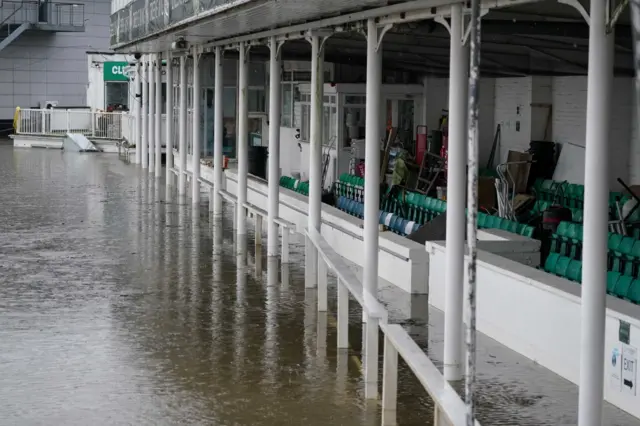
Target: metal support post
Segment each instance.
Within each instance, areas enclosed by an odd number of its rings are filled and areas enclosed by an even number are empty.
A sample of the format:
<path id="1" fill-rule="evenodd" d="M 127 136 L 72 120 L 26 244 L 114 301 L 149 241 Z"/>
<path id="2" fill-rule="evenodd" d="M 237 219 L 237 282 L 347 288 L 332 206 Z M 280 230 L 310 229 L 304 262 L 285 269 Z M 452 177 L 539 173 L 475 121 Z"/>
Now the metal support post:
<path id="1" fill-rule="evenodd" d="M 141 145 L 136 149 L 139 149 L 141 153 L 141 165 L 143 169 L 148 168 L 148 140 L 149 136 L 148 131 L 148 102 L 149 90 L 147 68 L 148 64 L 145 60 L 142 65 L 141 70 L 142 89 L 141 108 L 141 125 L 140 129 L 142 138 L 141 141 Z"/>
<path id="2" fill-rule="evenodd" d="M 238 171 L 237 216 L 236 220 L 237 224 L 237 235 L 246 235 L 246 210 L 243 205 L 247 200 L 248 159 L 248 64 L 249 60 L 248 55 L 248 46 L 241 42 L 239 52 L 239 63 L 238 84 L 239 88 L 238 129 L 237 141 Z"/>
<path id="3" fill-rule="evenodd" d="M 328 307 L 328 269 L 326 264 L 324 260 L 321 256 L 318 256 L 318 297 L 317 306 L 319 312 L 326 312 Z"/>
<path id="4" fill-rule="evenodd" d="M 135 154 L 135 161 L 139 166 L 141 163 L 142 127 L 142 113 L 141 109 L 142 99 L 142 93 L 140 92 L 142 79 L 141 78 L 142 63 L 139 59 L 136 65 L 136 71 L 134 85 L 135 103 L 134 107 L 135 115 L 135 140 L 134 142 L 136 147 Z"/>
<path id="5" fill-rule="evenodd" d="M 219 218 L 222 216 L 222 198 L 218 192 L 222 189 L 223 171 L 223 128 L 224 124 L 223 119 L 223 96 L 224 86 L 223 73 L 224 69 L 223 64 L 223 58 L 224 52 L 219 46 L 215 48 L 215 69 L 214 108 L 214 152 L 213 156 L 214 172 L 214 193 L 213 200 L 214 206 L 213 211 L 214 217 Z"/>
<path id="6" fill-rule="evenodd" d="M 364 240 L 365 254 L 363 274 L 363 290 L 376 298 L 378 289 L 379 214 L 380 154 L 380 132 L 382 68 L 382 58 L 381 51 L 378 47 L 378 29 L 374 19 L 369 19 L 367 23 L 367 62 L 365 140 L 365 181 L 364 204 Z"/>
<path id="7" fill-rule="evenodd" d="M 278 226 L 274 221 L 279 215 L 279 193 L 280 163 L 279 159 L 281 108 L 281 66 L 278 43 L 275 37 L 270 38 L 270 58 L 269 109 L 269 124 L 268 189 L 268 228 L 267 237 L 268 243 L 267 252 L 268 256 L 277 256 L 279 239 L 278 230 Z"/>
<path id="8" fill-rule="evenodd" d="M 155 55 L 151 54 L 148 71 L 149 88 L 148 117 L 148 132 L 149 136 L 148 145 L 149 173 L 152 174 L 155 172 L 155 113 Z"/>
<path id="9" fill-rule="evenodd" d="M 200 55 L 197 51 L 197 47 L 193 48 L 193 107 L 192 122 L 193 126 L 192 155 L 192 203 L 199 206 L 200 198 L 200 167 L 201 137 L 200 117 L 201 103 L 201 89 L 199 64 L 200 60 Z"/>
<path id="10" fill-rule="evenodd" d="M 173 108 L 173 69 L 171 51 L 167 51 L 166 56 L 166 119 L 165 128 L 166 162 L 166 184 L 167 188 L 173 185 L 174 180 L 174 176 L 170 169 L 174 167 L 173 160 L 174 132 L 173 127 L 174 123 Z"/>
<path id="11" fill-rule="evenodd" d="M 378 29 L 374 19 L 369 19 L 367 23 L 367 58 L 365 154 L 364 235 L 365 256 L 363 272 L 363 282 L 364 300 L 367 300 L 367 292 L 375 299 L 378 291 L 379 212 L 380 156 L 380 126 L 382 70 L 382 53 L 379 47 Z M 365 398 L 371 399 L 377 397 L 378 365 L 378 321 L 367 317 L 363 313 L 363 318 L 366 322 L 365 385 Z"/>
<path id="12" fill-rule="evenodd" d="M 309 204 L 308 229 L 315 229 L 320 233 L 321 219 L 321 206 L 322 188 L 321 184 L 323 109 L 324 67 L 324 54 L 321 37 L 314 35 L 310 38 L 312 47 L 311 78 L 310 132 L 309 186 Z M 305 254 L 305 288 L 315 288 L 317 284 L 318 253 L 313 243 L 306 237 Z"/>
<path id="13" fill-rule="evenodd" d="M 444 350 L 444 376 L 446 380 L 455 381 L 462 379 L 464 354 L 463 339 L 463 277 L 465 234 L 466 182 L 467 143 L 466 139 L 468 74 L 468 50 L 463 42 L 464 33 L 463 24 L 462 4 L 452 5 L 451 22 L 449 98 L 449 150 L 447 178 L 448 182 L 447 200 L 445 284 L 445 327 Z"/>
<path id="14" fill-rule="evenodd" d="M 477 241 L 478 192 L 479 154 L 479 95 L 480 73 L 481 25 L 480 0 L 472 0 L 471 6 L 470 39 L 470 51 L 468 109 L 468 172 L 467 201 L 468 206 L 467 225 L 467 246 L 469 258 L 467 270 L 467 310 L 466 353 L 465 390 L 466 418 L 466 426 L 473 426 L 475 421 L 476 353 L 476 298 L 477 280 L 476 275 Z"/>
<path id="15" fill-rule="evenodd" d="M 178 194 L 182 196 L 186 195 L 186 166 L 187 144 L 186 140 L 187 136 L 187 83 L 186 56 L 180 57 L 179 78 L 179 154 Z"/>
<path id="16" fill-rule="evenodd" d="M 162 133 L 161 129 L 162 107 L 162 86 L 161 69 L 162 65 L 161 54 L 156 54 L 156 64 L 154 72 L 155 74 L 155 101 L 156 99 L 155 108 L 155 138 L 156 136 L 155 145 L 155 175 L 156 179 L 160 179 L 162 175 L 162 163 L 161 159 L 162 153 Z"/>
<path id="17" fill-rule="evenodd" d="M 608 246 L 608 216 L 609 136 L 611 113 L 611 92 L 613 72 L 613 31 L 607 35 L 608 2 L 604 0 L 591 0 L 590 16 L 588 83 L 586 124 L 584 230 L 582 285 L 579 409 L 578 426 L 594 426 L 602 424 L 605 337 L 607 256 Z"/>

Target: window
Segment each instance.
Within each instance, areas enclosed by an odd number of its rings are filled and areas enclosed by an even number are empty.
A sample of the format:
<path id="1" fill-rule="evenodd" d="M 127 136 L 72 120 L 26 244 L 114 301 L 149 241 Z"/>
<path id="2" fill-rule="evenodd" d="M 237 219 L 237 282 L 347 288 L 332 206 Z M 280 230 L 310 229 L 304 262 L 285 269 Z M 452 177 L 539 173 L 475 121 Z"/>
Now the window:
<path id="1" fill-rule="evenodd" d="M 335 95 L 324 95 L 325 102 L 323 106 L 322 141 L 323 145 L 335 145 L 335 140 L 337 137 L 337 116 L 336 99 Z M 300 128 L 301 140 L 308 142 L 310 141 L 310 117 L 311 113 L 310 102 L 310 95 L 306 94 L 301 94 L 300 97 L 301 101 L 295 103 L 300 105 Z"/>
<path id="2" fill-rule="evenodd" d="M 112 108 L 118 105 L 122 105 L 126 109 L 128 109 L 129 97 L 129 82 L 106 82 L 105 85 L 105 109 Z"/>
<path id="3" fill-rule="evenodd" d="M 293 84 L 289 83 L 283 83 L 282 86 L 282 95 L 281 118 L 281 126 L 284 127 L 291 128 L 293 125 Z"/>

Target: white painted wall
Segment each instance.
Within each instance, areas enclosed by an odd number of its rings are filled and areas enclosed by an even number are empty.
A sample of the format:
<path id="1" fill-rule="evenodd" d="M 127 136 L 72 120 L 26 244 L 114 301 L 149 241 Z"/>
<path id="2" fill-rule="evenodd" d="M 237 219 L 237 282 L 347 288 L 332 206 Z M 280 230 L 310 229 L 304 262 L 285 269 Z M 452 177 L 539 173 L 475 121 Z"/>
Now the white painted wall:
<path id="1" fill-rule="evenodd" d="M 86 92 L 86 105 L 93 109 L 105 109 L 105 93 L 104 70 L 104 62 L 133 61 L 133 56 L 129 55 L 96 53 L 91 53 L 87 55 L 87 64 L 88 80 Z M 133 94 L 133 82 L 131 82 L 129 91 L 130 93 L 130 106 L 134 105 L 131 102 Z"/>
<path id="2" fill-rule="evenodd" d="M 528 149 L 530 140 L 542 138 L 547 118 L 545 108 L 531 107 L 532 103 L 552 103 L 551 140 L 560 143 L 569 143 L 585 147 L 587 84 L 587 76 L 572 76 L 570 77 L 540 77 L 500 78 L 495 80 L 495 125 L 501 124 L 501 144 L 500 155 L 501 161 L 505 161 L 509 149 L 520 151 Z M 640 144 L 632 119 L 634 99 L 632 78 L 614 78 L 613 91 L 611 134 L 609 139 L 610 151 L 610 174 L 607 178 L 612 189 L 618 189 L 616 178 L 620 177 L 633 183 L 640 182 L 640 174 L 638 170 L 640 163 Z M 516 122 L 520 122 L 520 131 L 516 130 Z"/>
<path id="3" fill-rule="evenodd" d="M 88 81 L 85 51 L 104 51 L 109 49 L 110 0 L 80 0 L 75 3 L 84 4 L 86 32 L 79 33 L 26 32 L 6 48 L 0 51 L 0 119 L 12 119 L 16 106 L 24 107 L 37 107 L 38 103 L 47 100 L 56 100 L 63 106 L 82 106 L 86 104 L 86 89 Z"/>
<path id="4" fill-rule="evenodd" d="M 579 380 L 580 354 L 580 285 L 479 249 L 477 267 L 478 288 L 477 293 L 477 326 L 479 331 L 540 364 L 576 384 Z M 606 339 L 605 350 L 605 399 L 620 408 L 636 416 L 640 416 L 640 392 L 634 397 L 612 388 L 610 381 L 612 351 L 618 344 L 619 320 L 631 323 L 631 346 L 638 348 L 640 344 L 640 307 L 607 295 Z M 442 311 L 445 306 L 444 269 L 445 259 L 445 242 L 428 242 L 425 247 L 429 255 L 429 303 Z"/>

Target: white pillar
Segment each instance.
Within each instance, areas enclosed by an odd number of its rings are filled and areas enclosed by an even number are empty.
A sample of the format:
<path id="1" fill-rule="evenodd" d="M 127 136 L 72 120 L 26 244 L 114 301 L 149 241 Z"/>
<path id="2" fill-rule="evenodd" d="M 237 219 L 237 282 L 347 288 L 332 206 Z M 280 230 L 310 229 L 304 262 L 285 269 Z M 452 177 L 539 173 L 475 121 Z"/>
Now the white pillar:
<path id="1" fill-rule="evenodd" d="M 308 229 L 315 229 L 320 232 L 321 220 L 321 203 L 322 189 L 321 184 L 323 109 L 324 69 L 324 55 L 321 38 L 316 35 L 311 36 L 312 53 L 311 76 L 310 134 L 309 169 L 309 202 Z M 305 273 L 305 287 L 314 289 L 317 285 L 318 257 L 317 248 L 306 238 Z"/>
<path id="2" fill-rule="evenodd" d="M 186 195 L 186 163 L 187 145 L 186 141 L 187 135 L 187 83 L 186 60 L 185 55 L 180 57 L 179 78 L 179 163 L 178 186 L 179 195 Z"/>
<path id="3" fill-rule="evenodd" d="M 268 161 L 268 233 L 267 232 L 268 243 L 267 252 L 268 256 L 277 256 L 278 252 L 279 239 L 278 234 L 278 227 L 274 220 L 279 216 L 279 181 L 280 175 L 279 170 L 280 164 L 279 160 L 280 142 L 281 100 L 281 64 L 278 43 L 275 37 L 271 37 L 270 44 L 270 74 L 269 97 L 269 138 Z"/>
<path id="4" fill-rule="evenodd" d="M 171 52 L 167 50 L 166 59 L 166 121 L 165 125 L 166 165 L 166 187 L 173 186 L 174 176 L 170 169 L 174 167 L 173 162 L 173 131 L 173 70 Z"/>
<path id="5" fill-rule="evenodd" d="M 135 142 L 136 147 L 135 154 L 135 158 L 136 164 L 140 165 L 142 157 L 141 153 L 142 137 L 142 115 L 141 106 L 142 102 L 141 83 L 142 62 L 139 59 L 136 65 L 136 71 L 134 83 L 135 87 L 134 89 L 135 97 L 135 121 L 136 119 L 135 128 Z"/>
<path id="6" fill-rule="evenodd" d="M 148 77 L 147 69 L 148 63 L 144 61 L 141 68 L 142 93 L 141 104 L 141 126 L 140 128 L 142 137 L 140 146 L 136 148 L 139 149 L 141 153 L 141 165 L 144 170 L 148 167 L 148 136 L 149 138 L 148 129 L 148 98 L 149 94 Z"/>
<path id="7" fill-rule="evenodd" d="M 365 255 L 363 273 L 363 282 L 364 300 L 367 300 L 367 292 L 376 299 L 378 290 L 379 212 L 380 158 L 380 134 L 382 66 L 382 52 L 378 45 L 378 29 L 374 19 L 369 19 L 367 23 L 367 59 L 365 151 L 364 233 L 364 241 Z M 365 381 L 365 399 L 377 398 L 378 362 L 378 322 L 368 318 L 366 323 Z"/>
<path id="8" fill-rule="evenodd" d="M 239 94 L 237 148 L 238 166 L 238 187 L 237 200 L 238 204 L 236 212 L 237 216 L 236 220 L 237 224 L 237 235 L 246 235 L 246 209 L 242 206 L 247 200 L 248 151 L 248 47 L 241 42 L 239 52 L 239 69 L 238 78 Z"/>
<path id="9" fill-rule="evenodd" d="M 197 47 L 193 48 L 193 107 L 192 122 L 193 126 L 192 157 L 192 200 L 193 204 L 198 205 L 200 201 L 200 165 L 201 139 L 200 119 L 201 99 L 200 74 L 199 65 L 200 55 L 197 51 Z"/>
<path id="10" fill-rule="evenodd" d="M 366 111 L 365 146 L 365 179 L 364 208 L 364 236 L 365 256 L 363 274 L 363 289 L 375 297 L 377 296 L 378 280 L 378 251 L 379 247 L 378 238 L 379 218 L 380 144 L 381 78 L 381 49 L 378 49 L 378 31 L 374 20 L 369 18 L 367 33 Z"/>
<path id="11" fill-rule="evenodd" d="M 607 34 L 607 0 L 591 0 L 586 129 L 584 230 L 582 285 L 579 409 L 579 426 L 598 426 L 602 424 L 602 417 L 605 338 L 605 314 L 607 259 L 608 217 L 609 136 L 611 113 L 611 91 L 613 72 L 613 32 Z"/>
<path id="12" fill-rule="evenodd" d="M 222 188 L 223 168 L 223 128 L 224 124 L 223 119 L 224 112 L 223 107 L 224 79 L 223 80 L 224 60 L 224 51 L 217 45 L 215 52 L 215 66 L 214 111 L 214 152 L 213 156 L 214 170 L 214 195 L 213 200 L 214 206 L 213 210 L 214 217 L 218 218 L 222 216 L 222 198 L 219 193 Z"/>
<path id="13" fill-rule="evenodd" d="M 462 8 L 461 4 L 452 5 L 450 55 L 449 106 L 449 142 L 447 207 L 446 238 L 445 289 L 445 327 L 444 350 L 444 376 L 446 380 L 461 380 L 464 372 L 463 363 L 465 356 L 463 344 L 463 273 L 466 217 L 465 213 L 466 199 L 466 176 L 467 154 L 466 125 L 467 120 L 468 64 L 469 51 L 462 40 L 464 34 Z"/>
<path id="14" fill-rule="evenodd" d="M 162 140 L 161 126 L 162 110 L 162 82 L 161 73 L 162 63 L 161 54 L 156 54 L 156 66 L 154 71 L 155 77 L 155 114 L 155 175 L 156 179 L 161 178 L 162 172 L 162 163 L 161 159 L 162 153 L 162 146 L 161 148 Z"/>
<path id="15" fill-rule="evenodd" d="M 148 69 L 149 90 L 148 115 L 148 135 L 149 133 L 148 144 L 149 173 L 155 173 L 155 157 L 154 153 L 155 149 L 155 79 L 155 55 L 151 54 Z"/>

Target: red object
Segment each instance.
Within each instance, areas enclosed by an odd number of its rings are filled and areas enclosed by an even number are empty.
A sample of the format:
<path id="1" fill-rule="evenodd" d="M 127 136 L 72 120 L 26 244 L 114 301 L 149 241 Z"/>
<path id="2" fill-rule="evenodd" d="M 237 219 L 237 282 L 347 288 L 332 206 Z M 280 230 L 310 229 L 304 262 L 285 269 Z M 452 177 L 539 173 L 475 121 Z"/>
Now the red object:
<path id="1" fill-rule="evenodd" d="M 356 165 L 356 174 L 360 177 L 364 177 L 365 175 L 365 163 L 362 161 Z"/>
<path id="2" fill-rule="evenodd" d="M 228 168 L 228 164 L 229 158 L 227 156 L 223 156 L 223 169 L 227 169 Z"/>
<path id="3" fill-rule="evenodd" d="M 440 150 L 440 155 L 444 160 L 444 170 L 446 173 L 448 161 L 448 136 L 443 136 L 442 143 L 441 152 Z"/>
<path id="4" fill-rule="evenodd" d="M 416 151 L 415 153 L 416 163 L 420 165 L 422 162 L 424 156 L 427 149 L 427 135 L 428 131 L 427 126 L 419 125 L 416 130 Z"/>

